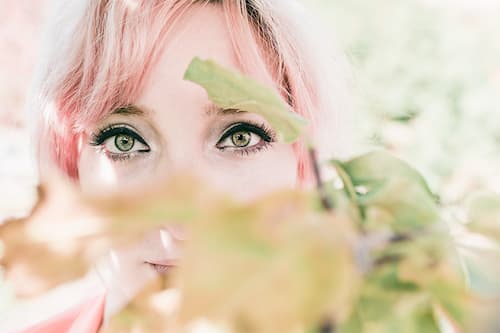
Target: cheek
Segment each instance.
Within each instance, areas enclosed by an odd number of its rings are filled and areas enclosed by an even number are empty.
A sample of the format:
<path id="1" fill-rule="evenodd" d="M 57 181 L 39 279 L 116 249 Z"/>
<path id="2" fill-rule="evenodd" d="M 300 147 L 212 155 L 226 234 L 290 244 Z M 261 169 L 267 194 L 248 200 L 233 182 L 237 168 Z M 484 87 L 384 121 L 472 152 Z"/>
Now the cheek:
<path id="1" fill-rule="evenodd" d="M 168 166 L 174 161 L 159 160 L 153 156 L 133 162 L 112 162 L 105 156 L 90 148 L 82 150 L 79 162 L 80 185 L 83 192 L 90 195 L 112 195 L 116 193 L 143 191 L 149 188 L 156 188 L 160 182 L 166 181 L 177 172 L 191 172 L 204 183 L 238 200 L 247 201 L 280 189 L 292 189 L 297 187 L 298 181 L 297 167 L 298 160 L 292 146 L 279 144 L 275 144 L 275 146 L 254 155 L 244 156 L 237 155 L 231 156 L 214 153 L 202 154 L 200 152 L 188 154 L 185 150 L 187 160 L 191 166 L 188 171 L 186 162 L 176 169 Z"/>
<path id="2" fill-rule="evenodd" d="M 283 145 L 279 146 L 258 154 L 254 157 L 243 157 L 236 161 L 232 162 L 226 162 L 222 168 L 219 162 L 217 167 L 211 167 L 212 175 L 209 180 L 214 185 L 220 190 L 227 193 L 233 197 L 240 200 L 251 200 L 274 191 L 282 189 L 292 189 L 297 187 L 298 176 L 297 171 L 298 160 L 291 146 Z"/>
<path id="3" fill-rule="evenodd" d="M 151 179 L 154 174 L 153 168 L 154 164 L 151 159 L 146 159 L 139 161 L 135 161 L 113 162 L 103 154 L 96 151 L 92 148 L 84 148 L 81 153 L 78 165 L 79 175 L 79 182 L 82 192 L 89 195 L 111 195 L 122 192 L 122 191 L 140 189 L 146 186 L 145 180 Z"/>
<path id="4" fill-rule="evenodd" d="M 85 147 L 81 152 L 78 164 L 79 178 L 80 187 L 83 193 L 92 195 L 97 192 L 107 187 L 109 188 L 116 182 L 116 175 L 113 166 L 103 157 L 99 156 Z"/>

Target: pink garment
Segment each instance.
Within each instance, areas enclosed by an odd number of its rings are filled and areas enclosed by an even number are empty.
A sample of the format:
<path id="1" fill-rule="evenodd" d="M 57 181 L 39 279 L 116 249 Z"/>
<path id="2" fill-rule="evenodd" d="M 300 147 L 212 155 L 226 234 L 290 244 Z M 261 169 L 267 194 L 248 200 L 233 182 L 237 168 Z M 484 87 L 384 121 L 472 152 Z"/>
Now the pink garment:
<path id="1" fill-rule="evenodd" d="M 102 323 L 105 305 L 105 293 L 93 297 L 51 318 L 49 318 L 37 324 L 26 329 L 12 332 L 10 333 L 97 333 Z"/>

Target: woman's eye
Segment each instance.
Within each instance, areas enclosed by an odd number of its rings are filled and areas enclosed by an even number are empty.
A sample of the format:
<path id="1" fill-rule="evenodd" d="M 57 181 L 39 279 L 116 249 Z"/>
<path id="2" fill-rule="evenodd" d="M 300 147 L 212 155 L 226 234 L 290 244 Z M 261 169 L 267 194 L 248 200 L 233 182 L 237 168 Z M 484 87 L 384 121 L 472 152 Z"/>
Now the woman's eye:
<path id="1" fill-rule="evenodd" d="M 241 131 L 233 134 L 229 137 L 224 140 L 219 146 L 221 148 L 233 147 L 238 148 L 242 148 L 255 145 L 259 143 L 262 139 L 256 134 L 251 132 L 245 131 L 247 132 Z"/>
<path id="2" fill-rule="evenodd" d="M 93 135 L 93 138 L 91 142 L 92 145 L 104 148 L 104 152 L 111 158 L 120 157 L 129 157 L 133 153 L 149 152 L 150 148 L 143 138 L 132 129 L 125 125 L 115 125 L 100 131 L 97 135 Z"/>
<path id="3" fill-rule="evenodd" d="M 252 141 L 252 137 L 253 133 L 249 132 L 238 132 L 231 135 L 231 140 L 234 145 L 238 147 L 247 147 Z"/>
<path id="4" fill-rule="evenodd" d="M 113 153 L 128 153 L 136 151 L 145 151 L 150 150 L 148 146 L 142 143 L 141 143 L 132 136 L 128 134 L 118 134 L 113 137 L 111 137 L 105 141 L 104 146 L 108 152 Z"/>
<path id="5" fill-rule="evenodd" d="M 257 148 L 255 149 L 262 148 L 274 140 L 269 132 L 263 125 L 262 127 L 245 123 L 239 123 L 229 128 L 222 136 L 216 146 L 220 149 L 223 150 L 227 149 L 248 151 L 248 149 Z"/>
<path id="6" fill-rule="evenodd" d="M 130 151 L 133 147 L 135 143 L 135 139 L 132 137 L 126 134 L 121 134 L 116 136 L 115 137 L 115 145 L 120 151 L 125 152 Z"/>

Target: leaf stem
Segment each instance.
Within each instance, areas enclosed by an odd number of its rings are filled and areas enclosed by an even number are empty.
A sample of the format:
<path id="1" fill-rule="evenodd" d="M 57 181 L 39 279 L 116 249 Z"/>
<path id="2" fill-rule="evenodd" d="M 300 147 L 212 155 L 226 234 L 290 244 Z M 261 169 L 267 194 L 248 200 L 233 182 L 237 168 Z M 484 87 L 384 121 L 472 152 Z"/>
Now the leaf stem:
<path id="1" fill-rule="evenodd" d="M 317 156 L 316 149 L 310 146 L 308 148 L 310 160 L 313 167 L 314 174 L 316 181 L 316 186 L 319 193 L 322 205 L 324 209 L 328 211 L 333 211 L 334 205 L 330 197 L 327 192 L 322 179 L 319 167 Z"/>
<path id="2" fill-rule="evenodd" d="M 346 193 L 349 197 L 354 203 L 357 203 L 357 195 L 353 184 L 349 176 L 342 166 L 341 162 L 336 160 L 333 160 L 332 162 L 344 186 Z"/>

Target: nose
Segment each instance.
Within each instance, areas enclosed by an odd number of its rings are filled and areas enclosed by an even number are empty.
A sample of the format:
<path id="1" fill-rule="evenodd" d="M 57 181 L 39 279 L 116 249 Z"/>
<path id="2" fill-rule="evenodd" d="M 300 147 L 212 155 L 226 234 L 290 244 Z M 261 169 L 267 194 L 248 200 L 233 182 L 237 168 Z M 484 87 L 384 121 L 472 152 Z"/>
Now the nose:
<path id="1" fill-rule="evenodd" d="M 207 155 L 200 146 L 200 143 L 189 140 L 184 140 L 179 144 L 172 147 L 169 146 L 162 154 L 162 162 L 157 166 L 161 169 L 156 171 L 161 174 L 163 176 L 159 178 L 167 180 L 180 175 L 188 175 L 204 181 L 210 181 L 210 163 Z"/>
<path id="2" fill-rule="evenodd" d="M 241 184 L 249 183 L 250 174 L 241 175 L 241 173 L 235 172 L 238 165 L 234 162 L 230 162 L 222 156 L 218 155 L 208 148 L 205 150 L 189 146 L 185 146 L 178 150 L 171 151 L 165 162 L 165 166 L 162 170 L 166 182 L 180 176 L 181 178 L 186 176 L 192 177 L 204 187 L 222 193 L 231 193 L 234 186 Z"/>

